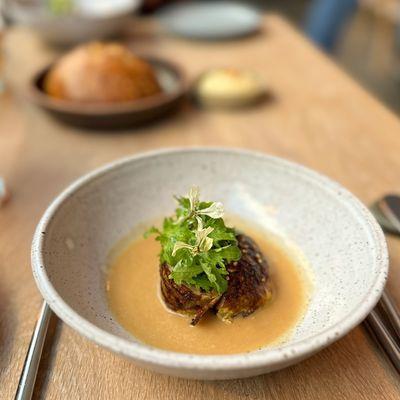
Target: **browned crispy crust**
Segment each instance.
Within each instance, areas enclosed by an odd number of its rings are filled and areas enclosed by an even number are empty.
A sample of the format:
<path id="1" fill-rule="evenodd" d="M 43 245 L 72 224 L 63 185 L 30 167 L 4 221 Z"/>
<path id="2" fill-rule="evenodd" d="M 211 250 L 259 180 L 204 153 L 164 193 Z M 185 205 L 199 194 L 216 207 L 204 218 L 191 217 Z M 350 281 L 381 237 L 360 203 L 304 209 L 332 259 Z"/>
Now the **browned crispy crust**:
<path id="1" fill-rule="evenodd" d="M 169 278 L 170 272 L 170 267 L 165 263 L 160 265 L 161 289 L 161 293 L 164 301 L 168 308 L 176 312 L 193 317 L 191 324 L 196 325 L 209 309 L 213 307 L 220 297 L 216 292 L 205 292 L 191 288 L 183 284 L 178 286 L 173 280 Z"/>
<path id="2" fill-rule="evenodd" d="M 255 242 L 246 235 L 241 234 L 237 235 L 238 245 L 242 254 L 240 261 L 230 263 L 227 267 L 229 273 L 228 278 L 228 288 L 216 306 L 217 315 L 224 321 L 229 322 L 235 317 L 240 315 L 244 317 L 248 316 L 268 301 L 272 295 L 268 272 L 268 264 L 266 259 Z"/>
<path id="3" fill-rule="evenodd" d="M 192 288 L 183 284 L 178 286 L 170 277 L 170 267 L 165 263 L 160 266 L 161 288 L 162 297 L 167 307 L 176 312 L 194 317 L 190 323 L 195 326 L 209 309 L 213 309 L 224 322 L 231 322 L 233 318 L 240 315 L 244 317 L 248 316 L 270 299 L 272 294 L 268 274 L 268 263 L 255 242 L 247 236 L 241 234 L 237 235 L 238 245 L 242 253 L 240 261 L 230 263 L 227 267 L 228 273 L 228 289 L 221 297 L 215 292 L 206 292 Z"/>

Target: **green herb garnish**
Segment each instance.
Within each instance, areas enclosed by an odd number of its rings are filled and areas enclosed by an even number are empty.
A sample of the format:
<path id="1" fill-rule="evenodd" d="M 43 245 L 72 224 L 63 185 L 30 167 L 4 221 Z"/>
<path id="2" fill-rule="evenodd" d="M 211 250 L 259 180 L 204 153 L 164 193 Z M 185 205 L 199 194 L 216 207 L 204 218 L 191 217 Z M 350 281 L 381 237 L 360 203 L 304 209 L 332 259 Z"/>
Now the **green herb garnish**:
<path id="1" fill-rule="evenodd" d="M 227 290 L 227 274 L 226 265 L 241 258 L 241 253 L 238 247 L 234 229 L 225 226 L 223 219 L 224 212 L 222 204 L 217 202 L 199 202 L 199 190 L 196 186 L 190 190 L 188 197 L 176 197 L 179 206 L 175 211 L 175 215 L 164 219 L 162 229 L 152 228 L 144 235 L 157 234 L 156 238 L 161 244 L 160 263 L 167 263 L 172 269 L 169 278 L 174 280 L 177 285 L 186 284 L 208 292 L 214 290 L 221 294 Z"/>
<path id="2" fill-rule="evenodd" d="M 57 16 L 63 16 L 72 13 L 74 9 L 74 1 L 72 0 L 48 0 L 47 3 L 48 8 L 52 14 L 56 15 Z"/>

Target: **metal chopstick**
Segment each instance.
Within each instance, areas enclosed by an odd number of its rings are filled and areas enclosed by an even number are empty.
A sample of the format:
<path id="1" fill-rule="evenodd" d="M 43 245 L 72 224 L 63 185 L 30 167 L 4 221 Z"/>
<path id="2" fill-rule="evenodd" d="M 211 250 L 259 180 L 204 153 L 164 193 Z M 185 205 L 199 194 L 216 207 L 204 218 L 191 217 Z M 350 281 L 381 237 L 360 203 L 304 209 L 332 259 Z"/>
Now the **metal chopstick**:
<path id="1" fill-rule="evenodd" d="M 397 204 L 400 200 L 396 195 L 388 195 L 373 205 L 372 211 L 380 223 L 384 221 L 386 228 L 400 236 L 400 222 L 398 214 L 398 210 L 394 201 L 398 199 Z M 387 316 L 397 336 L 397 338 L 400 342 L 400 314 L 390 295 L 385 291 L 382 296 L 380 303 L 381 307 Z"/>
<path id="2" fill-rule="evenodd" d="M 26 357 L 24 363 L 20 379 L 14 400 L 31 400 L 35 384 L 38 369 L 49 323 L 52 312 L 47 303 L 43 301 L 40 313 L 33 332 Z"/>
<path id="3" fill-rule="evenodd" d="M 394 330 L 400 343 L 400 315 L 399 311 L 389 295 L 385 290 L 380 301 L 380 303 Z"/>
<path id="4" fill-rule="evenodd" d="M 366 319 L 367 323 L 372 330 L 376 338 L 381 346 L 385 351 L 385 352 L 395 368 L 400 374 L 400 349 L 394 340 L 392 336 L 385 326 L 382 320 L 376 310 L 372 310 Z"/>
<path id="5" fill-rule="evenodd" d="M 395 368 L 400 374 L 400 350 L 399 346 L 400 340 L 400 314 L 386 289 L 379 302 L 380 307 L 373 309 L 366 319 L 365 324 L 371 335 L 375 340 L 384 350 L 390 360 Z M 385 197 L 374 204 L 371 208 L 372 213 L 373 213 L 382 227 L 387 230 L 398 235 L 400 234 L 400 222 L 396 215 L 388 204 Z M 391 332 L 386 326 L 380 315 L 380 312 L 384 314 L 388 323 L 390 323 L 392 330 L 396 336 L 394 338 Z"/>

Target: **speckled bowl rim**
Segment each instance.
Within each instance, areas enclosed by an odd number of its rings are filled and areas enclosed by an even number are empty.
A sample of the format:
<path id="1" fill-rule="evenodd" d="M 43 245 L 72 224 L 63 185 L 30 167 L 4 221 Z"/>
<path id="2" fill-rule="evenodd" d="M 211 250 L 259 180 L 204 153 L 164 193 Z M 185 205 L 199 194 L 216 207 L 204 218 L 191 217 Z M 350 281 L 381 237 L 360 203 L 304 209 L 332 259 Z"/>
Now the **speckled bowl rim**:
<path id="1" fill-rule="evenodd" d="M 382 230 L 370 212 L 358 199 L 336 182 L 316 172 L 298 164 L 277 157 L 240 149 L 198 147 L 200 148 L 170 148 L 143 153 L 112 162 L 81 177 L 66 188 L 50 205 L 42 217 L 36 229 L 33 240 L 31 257 L 34 278 L 41 293 L 51 308 L 65 323 L 89 339 L 119 354 L 129 357 L 141 363 L 171 368 L 214 371 L 219 370 L 234 371 L 268 367 L 273 370 L 283 364 L 287 365 L 314 353 L 342 337 L 362 321 L 377 303 L 384 289 L 388 272 L 388 254 L 386 242 Z M 46 236 L 45 233 L 49 224 L 62 204 L 81 187 L 111 171 L 138 160 L 182 153 L 189 153 L 237 154 L 266 160 L 274 165 L 306 178 L 321 189 L 340 195 L 343 205 L 350 208 L 364 223 L 364 227 L 368 230 L 373 240 L 369 250 L 375 255 L 371 260 L 378 272 L 375 280 L 366 293 L 362 301 L 336 324 L 312 336 L 294 343 L 262 352 L 258 351 L 231 355 L 197 355 L 167 351 L 118 337 L 94 325 L 82 317 L 65 302 L 52 285 L 46 272 L 42 252 Z"/>

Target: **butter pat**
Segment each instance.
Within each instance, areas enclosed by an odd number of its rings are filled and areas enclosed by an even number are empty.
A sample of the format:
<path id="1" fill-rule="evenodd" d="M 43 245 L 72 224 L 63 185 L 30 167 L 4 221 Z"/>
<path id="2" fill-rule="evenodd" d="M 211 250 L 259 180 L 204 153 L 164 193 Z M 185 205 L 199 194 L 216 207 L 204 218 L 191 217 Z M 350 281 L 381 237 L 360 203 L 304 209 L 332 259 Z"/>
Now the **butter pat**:
<path id="1" fill-rule="evenodd" d="M 196 94 L 198 99 L 202 104 L 210 106 L 233 107 L 246 106 L 255 102 L 261 99 L 265 93 L 264 86 L 259 76 L 251 71 L 231 68 L 220 68 L 209 71 L 203 74 L 198 81 L 196 89 Z"/>

